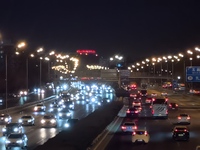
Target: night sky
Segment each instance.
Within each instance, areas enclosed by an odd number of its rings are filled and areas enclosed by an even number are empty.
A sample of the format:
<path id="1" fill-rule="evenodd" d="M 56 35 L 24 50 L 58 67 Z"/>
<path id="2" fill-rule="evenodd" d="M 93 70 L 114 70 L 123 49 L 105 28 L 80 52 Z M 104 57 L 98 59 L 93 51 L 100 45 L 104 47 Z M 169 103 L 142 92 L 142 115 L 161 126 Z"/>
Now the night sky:
<path id="1" fill-rule="evenodd" d="M 34 50 L 41 46 L 43 46 L 46 51 L 55 50 L 68 53 L 74 52 L 78 49 L 93 49 L 97 51 L 97 53 L 105 57 L 109 57 L 115 54 L 121 54 L 125 56 L 130 56 L 135 59 L 181 52 L 183 52 L 189 49 L 194 49 L 194 47 L 200 45 L 200 2 L 196 2 L 191 0 L 186 1 L 182 0 L 175 1 L 168 1 L 162 2 L 150 0 L 145 1 L 139 0 L 128 0 L 102 1 L 95 1 L 55 0 L 2 0 L 0 4 L 0 31 L 4 40 L 18 41 L 25 40 L 28 44 L 27 48 Z"/>

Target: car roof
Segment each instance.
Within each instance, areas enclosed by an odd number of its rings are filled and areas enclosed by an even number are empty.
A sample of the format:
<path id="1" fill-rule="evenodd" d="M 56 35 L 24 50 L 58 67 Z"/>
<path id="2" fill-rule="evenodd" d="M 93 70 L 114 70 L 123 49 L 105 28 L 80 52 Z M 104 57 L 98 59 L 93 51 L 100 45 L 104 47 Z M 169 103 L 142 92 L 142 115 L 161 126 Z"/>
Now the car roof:
<path id="1" fill-rule="evenodd" d="M 17 126 L 21 124 L 19 123 L 10 123 L 6 125 L 6 127 L 15 126 Z"/>
<path id="2" fill-rule="evenodd" d="M 128 124 L 130 125 L 131 124 L 137 125 L 136 124 L 135 122 L 124 122 L 123 125 Z"/>

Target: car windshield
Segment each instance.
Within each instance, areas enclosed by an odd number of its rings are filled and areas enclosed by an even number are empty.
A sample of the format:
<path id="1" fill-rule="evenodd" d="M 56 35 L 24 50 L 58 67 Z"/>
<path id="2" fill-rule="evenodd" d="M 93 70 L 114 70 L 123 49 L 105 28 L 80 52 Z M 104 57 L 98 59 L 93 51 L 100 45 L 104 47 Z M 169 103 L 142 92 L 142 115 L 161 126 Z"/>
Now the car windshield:
<path id="1" fill-rule="evenodd" d="M 142 135 L 146 132 L 144 131 L 136 131 L 136 134 L 141 135 Z"/>
<path id="2" fill-rule="evenodd" d="M 21 134 L 11 134 L 7 137 L 10 138 L 22 138 L 23 135 Z"/>
<path id="3" fill-rule="evenodd" d="M 52 116 L 45 116 L 42 118 L 47 119 L 54 119 L 56 117 Z"/>
<path id="4" fill-rule="evenodd" d="M 185 117 L 189 116 L 186 114 L 180 114 L 180 116 Z"/>
<path id="5" fill-rule="evenodd" d="M 135 123 L 130 122 L 126 122 L 125 124 L 124 122 L 124 125 L 129 126 L 135 126 Z"/>
<path id="6" fill-rule="evenodd" d="M 29 116 L 23 116 L 20 118 L 25 119 L 31 119 L 33 117 Z"/>

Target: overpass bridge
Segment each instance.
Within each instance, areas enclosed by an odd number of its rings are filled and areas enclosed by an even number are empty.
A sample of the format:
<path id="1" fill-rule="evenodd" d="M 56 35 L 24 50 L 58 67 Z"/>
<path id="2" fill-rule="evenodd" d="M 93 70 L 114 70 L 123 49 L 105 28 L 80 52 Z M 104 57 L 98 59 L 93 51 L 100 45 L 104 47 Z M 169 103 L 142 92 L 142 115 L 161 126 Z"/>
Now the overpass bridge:
<path id="1" fill-rule="evenodd" d="M 169 76 L 165 75 L 155 74 L 151 74 L 147 72 L 129 72 L 129 70 L 123 70 L 109 69 L 107 70 L 92 70 L 88 71 L 80 72 L 76 74 L 78 76 L 79 80 L 98 80 L 107 81 L 116 82 L 125 81 L 144 80 L 148 82 L 148 83 L 152 81 L 151 80 L 162 82 L 163 81 L 172 81 L 172 76 L 168 75 Z"/>

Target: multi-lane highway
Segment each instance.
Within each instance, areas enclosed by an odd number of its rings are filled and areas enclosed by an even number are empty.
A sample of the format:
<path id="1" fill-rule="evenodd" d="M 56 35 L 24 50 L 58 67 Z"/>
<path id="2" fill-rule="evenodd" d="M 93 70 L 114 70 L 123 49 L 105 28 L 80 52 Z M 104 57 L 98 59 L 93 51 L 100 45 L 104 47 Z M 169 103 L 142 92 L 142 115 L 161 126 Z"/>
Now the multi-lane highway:
<path id="1" fill-rule="evenodd" d="M 99 141 L 102 142 L 97 144 L 99 146 L 92 148 L 98 150 L 102 149 L 111 150 L 113 149 L 118 150 L 122 150 L 126 149 L 131 150 L 152 150 L 150 149 L 157 150 L 170 150 L 168 149 L 177 150 L 195 150 L 196 146 L 200 144 L 200 127 L 200 98 L 197 96 L 179 94 L 175 94 L 171 93 L 169 96 L 169 102 L 175 102 L 179 104 L 179 110 L 169 110 L 169 115 L 168 119 L 153 119 L 151 116 L 151 112 L 149 108 L 149 105 L 144 103 L 145 98 L 142 99 L 143 105 L 142 104 L 143 109 L 139 118 L 133 119 L 137 124 L 139 129 L 147 129 L 150 135 L 150 142 L 147 144 L 133 144 L 131 141 L 132 134 L 128 133 L 122 133 L 120 126 L 123 122 L 127 120 L 125 116 L 126 107 L 125 106 L 119 114 L 119 117 L 114 124 L 113 128 L 109 129 L 110 130 L 104 138 Z M 188 126 L 190 130 L 190 141 L 174 141 L 172 138 L 172 129 L 177 123 L 177 116 L 181 113 L 186 113 L 190 115 L 191 119 L 191 124 L 185 126 Z M 160 94 L 160 90 L 152 89 L 147 91 L 150 93 L 156 93 Z"/>
<path id="2" fill-rule="evenodd" d="M 42 97 L 42 99 L 49 99 L 43 102 L 46 106 L 46 112 L 44 113 L 34 113 L 33 109 L 35 105 L 31 105 L 22 109 L 18 108 L 17 110 L 9 109 L 8 113 L 10 114 L 12 118 L 12 122 L 18 122 L 18 119 L 23 115 L 30 114 L 34 116 L 35 120 L 35 125 L 33 126 L 24 126 L 23 129 L 28 138 L 28 150 L 31 150 L 35 148 L 39 145 L 41 145 L 45 143 L 48 139 L 53 137 L 61 131 L 66 129 L 67 128 L 63 125 L 68 121 L 66 120 L 58 119 L 58 126 L 55 128 L 42 128 L 41 125 L 41 121 L 40 123 L 42 116 L 46 113 L 51 113 L 49 112 L 50 108 L 50 103 L 55 100 L 56 96 L 49 96 L 54 94 L 50 92 L 50 93 L 41 97 L 37 95 L 32 94 L 27 97 L 27 98 L 24 97 L 20 99 L 15 99 L 15 101 L 14 102 L 10 100 L 8 101 L 9 105 L 9 107 L 14 106 L 19 106 L 21 102 L 21 105 L 26 104 L 25 100 L 27 99 L 28 103 L 29 102 L 39 101 Z M 72 118 L 82 119 L 91 113 L 100 106 L 96 105 L 98 104 L 85 103 L 83 100 L 82 102 L 76 101 L 75 103 L 74 110 L 69 110 L 72 114 Z M 3 150 L 5 149 L 5 138 L 2 134 L 2 127 L 5 125 L 0 125 L 0 149 Z M 72 94 L 76 92 L 76 90 L 73 90 L 69 92 Z M 17 148 L 12 148 L 15 149 L 19 149 Z M 22 100 L 24 101 L 20 101 L 20 100 Z M 105 95 L 108 96 L 110 95 Z"/>

